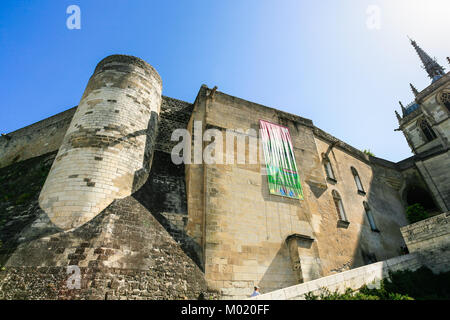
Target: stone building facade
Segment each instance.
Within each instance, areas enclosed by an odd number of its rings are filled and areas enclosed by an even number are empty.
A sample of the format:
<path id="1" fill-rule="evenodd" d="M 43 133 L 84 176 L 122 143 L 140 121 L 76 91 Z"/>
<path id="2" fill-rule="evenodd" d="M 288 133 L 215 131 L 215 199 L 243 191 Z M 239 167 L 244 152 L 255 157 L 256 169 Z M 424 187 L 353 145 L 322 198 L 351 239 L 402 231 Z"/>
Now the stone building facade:
<path id="1" fill-rule="evenodd" d="M 0 262 L 6 269 L 0 276 L 0 291 L 5 299 L 15 297 L 4 293 L 18 282 L 38 282 L 39 274 L 54 273 L 56 292 L 21 290 L 20 296 L 36 298 L 158 298 L 163 299 L 194 298 L 201 292 L 209 292 L 222 298 L 247 298 L 255 284 L 268 292 L 398 256 L 406 250 L 400 228 L 407 225 L 405 206 L 419 201 L 433 213 L 448 211 L 450 206 L 449 151 L 449 107 L 450 77 L 413 42 L 414 47 L 431 75 L 434 83 L 420 92 L 415 89 L 416 101 L 398 114 L 399 126 L 414 153 L 412 157 L 396 163 L 367 155 L 316 127 L 311 120 L 225 94 L 202 85 L 193 104 L 161 95 L 161 79 L 152 67 L 138 58 L 118 55 L 107 57 L 98 64 L 78 107 L 0 137 L 0 175 L 11 180 L 10 172 L 32 163 L 52 165 L 41 191 L 20 205 L 5 198 L 4 224 L 0 224 Z M 270 194 L 260 145 L 259 120 L 265 120 L 288 128 L 304 196 L 302 200 Z M 66 266 L 78 266 L 82 272 L 81 291 L 67 291 L 63 285 Z M 183 142 L 183 151 L 190 161 L 175 164 L 173 150 Z M 180 136 L 174 135 L 177 129 L 185 129 L 192 139 L 180 142 Z M 212 145 L 215 162 L 203 161 L 202 156 Z M 249 160 L 256 153 L 256 161 Z M 237 161 L 244 154 L 244 161 Z"/>

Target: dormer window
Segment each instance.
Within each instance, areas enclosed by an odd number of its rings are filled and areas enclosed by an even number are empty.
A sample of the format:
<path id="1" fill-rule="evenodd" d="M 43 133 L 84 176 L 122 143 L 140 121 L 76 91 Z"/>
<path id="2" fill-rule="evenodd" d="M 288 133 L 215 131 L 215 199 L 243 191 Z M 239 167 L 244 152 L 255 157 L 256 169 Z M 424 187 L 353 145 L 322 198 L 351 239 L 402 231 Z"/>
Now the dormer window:
<path id="1" fill-rule="evenodd" d="M 356 169 L 353 167 L 351 167 L 351 171 L 354 178 L 358 193 L 363 194 L 365 194 L 365 192 L 362 184 L 358 173 Z"/>
<path id="2" fill-rule="evenodd" d="M 419 119 L 419 124 L 418 124 L 427 142 L 429 142 L 437 138 L 436 134 L 427 121 L 428 120 L 422 119 L 420 121 Z"/>

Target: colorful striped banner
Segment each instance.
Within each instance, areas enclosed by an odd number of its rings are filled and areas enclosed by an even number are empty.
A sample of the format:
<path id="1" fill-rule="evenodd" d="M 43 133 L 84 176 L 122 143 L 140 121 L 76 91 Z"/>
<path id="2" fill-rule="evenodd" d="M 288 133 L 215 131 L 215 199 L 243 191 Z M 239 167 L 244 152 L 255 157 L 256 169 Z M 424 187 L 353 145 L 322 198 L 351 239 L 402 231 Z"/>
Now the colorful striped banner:
<path id="1" fill-rule="evenodd" d="M 298 199 L 303 199 L 303 194 L 295 160 L 291 139 L 288 128 L 283 126 L 277 125 L 260 119 L 260 132 L 265 162 L 267 171 L 269 190 L 271 194 Z"/>

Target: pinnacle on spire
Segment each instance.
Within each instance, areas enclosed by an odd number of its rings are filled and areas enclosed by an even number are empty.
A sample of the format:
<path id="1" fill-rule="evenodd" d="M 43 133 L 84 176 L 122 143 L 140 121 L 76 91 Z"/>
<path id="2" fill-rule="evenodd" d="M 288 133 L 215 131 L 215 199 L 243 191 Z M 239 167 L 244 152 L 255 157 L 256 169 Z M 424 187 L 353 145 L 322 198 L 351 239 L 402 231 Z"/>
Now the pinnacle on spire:
<path id="1" fill-rule="evenodd" d="M 410 86 L 412 91 L 415 97 L 416 96 L 419 94 L 419 91 L 415 88 L 413 84 L 410 83 Z"/>
<path id="2" fill-rule="evenodd" d="M 399 105 L 400 104 L 403 116 L 405 116 L 406 110 L 401 101 L 399 101 Z"/>
<path id="3" fill-rule="evenodd" d="M 402 118 L 401 117 L 399 113 L 395 110 L 395 114 L 399 122 L 400 122 Z"/>
<path id="4" fill-rule="evenodd" d="M 420 48 L 414 40 L 410 39 L 412 45 L 416 51 L 423 64 L 424 69 L 427 71 L 429 77 L 433 80 L 437 77 L 443 76 L 445 74 L 444 69 L 444 68 L 437 63 L 436 59 L 432 59 L 421 47 Z"/>
<path id="5" fill-rule="evenodd" d="M 447 57 L 447 60 L 450 65 L 450 57 Z"/>

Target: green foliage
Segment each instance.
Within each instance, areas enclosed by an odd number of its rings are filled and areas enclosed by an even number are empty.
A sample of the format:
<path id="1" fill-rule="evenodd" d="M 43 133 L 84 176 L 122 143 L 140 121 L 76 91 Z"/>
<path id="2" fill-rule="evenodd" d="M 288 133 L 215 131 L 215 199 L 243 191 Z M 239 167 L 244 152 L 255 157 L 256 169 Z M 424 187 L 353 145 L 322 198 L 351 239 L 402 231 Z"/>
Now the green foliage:
<path id="1" fill-rule="evenodd" d="M 363 151 L 366 155 L 373 156 L 374 158 L 375 155 L 369 150 L 371 149 L 364 149 Z"/>
<path id="2" fill-rule="evenodd" d="M 450 271 L 436 275 L 429 268 L 423 267 L 415 271 L 398 271 L 390 274 L 390 280 L 385 279 L 380 282 L 379 288 L 370 288 L 365 285 L 358 290 L 353 291 L 348 287 L 344 293 L 339 293 L 336 291 L 332 293 L 326 288 L 321 288 L 319 296 L 311 293 L 305 295 L 305 300 L 398 300 L 450 300 Z"/>
<path id="3" fill-rule="evenodd" d="M 24 193 L 20 195 L 19 195 L 16 200 L 15 203 L 16 205 L 21 204 L 22 204 L 31 197 L 31 194 L 29 193 Z"/>
<path id="4" fill-rule="evenodd" d="M 412 205 L 411 205 L 406 208 L 406 213 L 407 217 L 411 224 L 425 219 L 428 218 L 428 214 L 424 207 L 421 204 L 417 203 Z"/>
<path id="5" fill-rule="evenodd" d="M 359 290 L 353 290 L 348 287 L 344 293 L 340 293 L 337 291 L 331 292 L 326 288 L 321 288 L 320 291 L 321 291 L 319 295 L 315 295 L 311 293 L 306 294 L 305 297 L 306 300 L 367 300 L 413 300 L 411 297 L 397 293 L 393 293 L 387 292 L 381 287 L 380 289 L 370 289 L 366 286 L 362 286 Z"/>
<path id="6" fill-rule="evenodd" d="M 402 294 L 407 294 L 418 300 L 428 300 L 432 299 L 437 300 L 450 300 L 450 272 L 441 273 L 436 275 L 430 269 L 423 267 L 413 272 L 411 271 L 400 271 L 390 274 L 391 282 L 386 281 L 385 285 L 387 292 L 396 292 Z"/>

